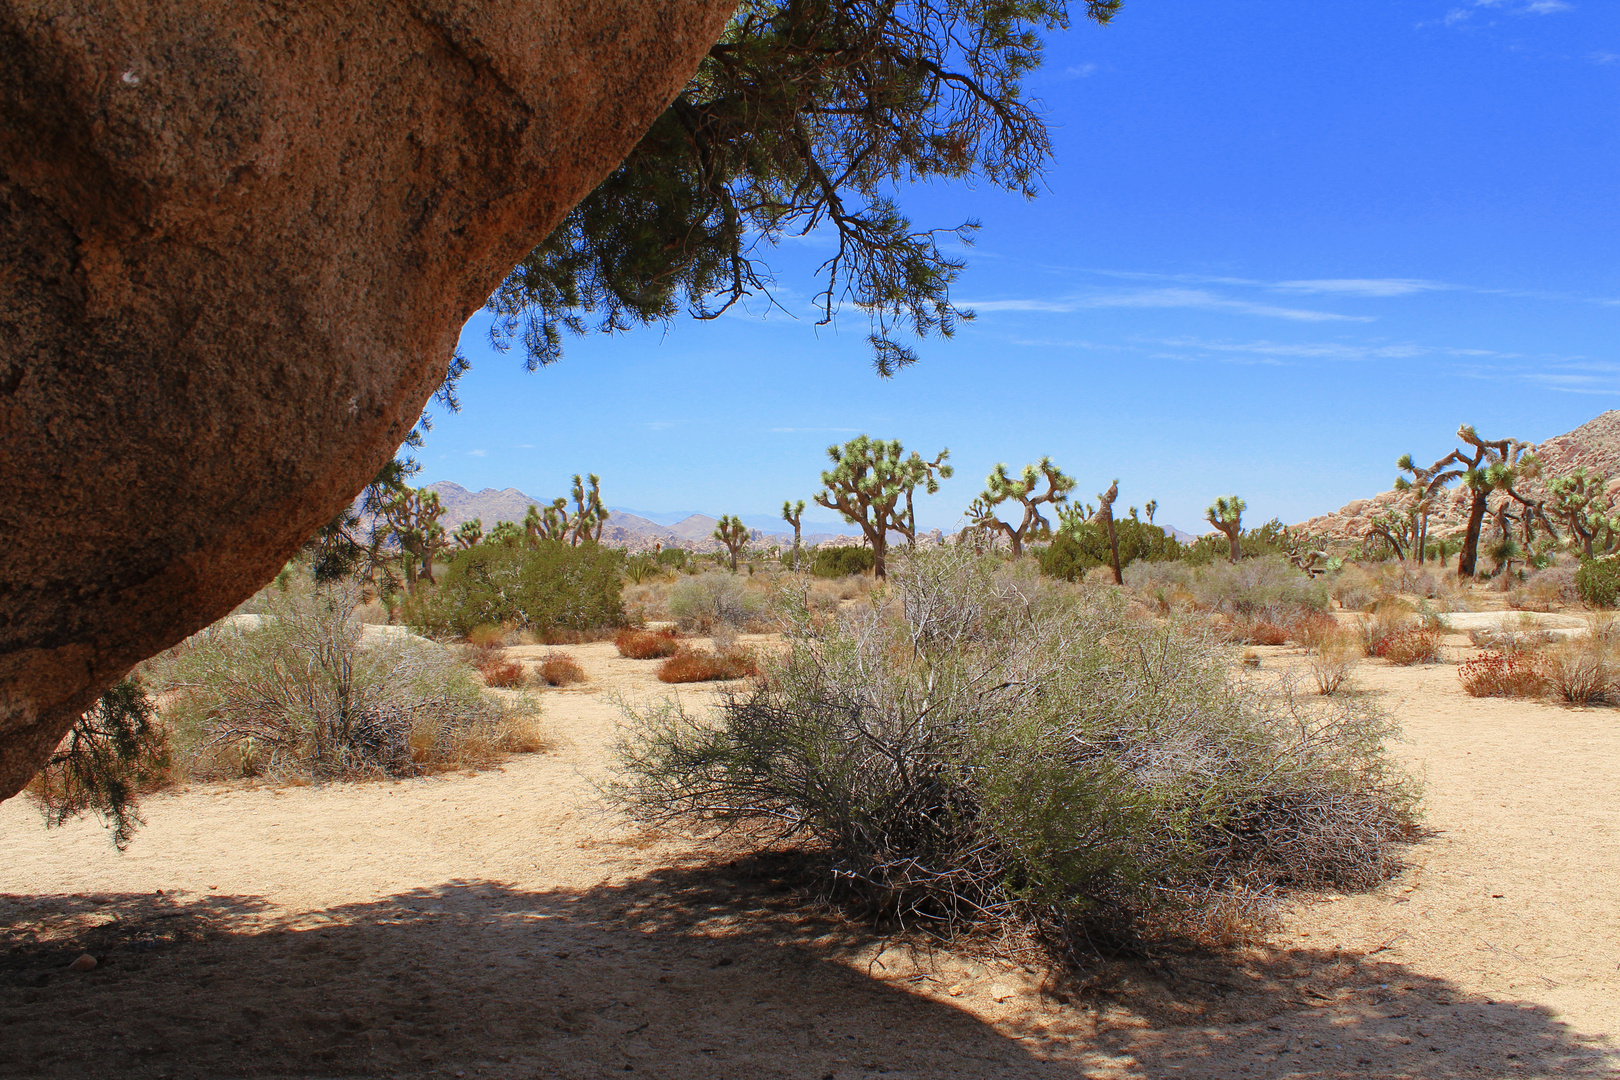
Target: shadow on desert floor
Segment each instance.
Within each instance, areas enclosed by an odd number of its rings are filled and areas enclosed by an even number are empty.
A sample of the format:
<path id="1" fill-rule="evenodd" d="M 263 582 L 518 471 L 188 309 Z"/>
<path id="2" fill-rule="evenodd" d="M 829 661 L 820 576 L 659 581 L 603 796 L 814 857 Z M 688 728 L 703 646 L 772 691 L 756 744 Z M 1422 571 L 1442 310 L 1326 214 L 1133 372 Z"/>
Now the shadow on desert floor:
<path id="1" fill-rule="evenodd" d="M 520 891 L 492 882 L 459 882 L 286 919 L 249 897 L 130 895 L 0 897 L 7 951 L 0 961 L 0 1077 L 456 1076 L 593 1078 L 614 1074 L 679 1078 L 1030 1077 L 1404 1076 L 1429 1080 L 1485 1076 L 1606 1075 L 1610 1059 L 1536 1007 L 1464 1000 L 1446 981 L 1361 958 L 1294 951 L 1269 958 L 1260 977 L 1206 961 L 1166 972 L 1169 1002 L 1180 977 L 1202 1004 L 1178 1022 L 1161 1010 L 1125 1015 L 1101 993 L 1034 991 L 983 1020 L 927 984 L 926 973 L 898 979 L 869 975 L 872 933 L 807 914 L 797 875 L 781 860 L 756 858 L 663 870 L 585 891 Z M 101 960 L 91 973 L 70 972 L 65 965 L 86 950 Z"/>

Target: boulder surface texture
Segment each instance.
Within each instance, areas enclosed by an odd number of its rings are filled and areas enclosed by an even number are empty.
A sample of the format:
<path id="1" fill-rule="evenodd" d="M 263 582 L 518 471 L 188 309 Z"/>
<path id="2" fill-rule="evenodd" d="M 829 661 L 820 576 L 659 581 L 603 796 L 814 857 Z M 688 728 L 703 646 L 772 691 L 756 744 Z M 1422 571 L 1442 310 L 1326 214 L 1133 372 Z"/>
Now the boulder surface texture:
<path id="1" fill-rule="evenodd" d="M 348 502 L 391 455 L 443 376 L 461 327 L 503 277 L 627 152 L 692 72 L 732 10 L 725 0 L 290 0 L 212 4 L 183 0 L 0 0 L 0 532 L 10 546 L 0 572 L 0 799 L 14 794 L 41 765 L 77 716 L 130 667 L 222 616 L 271 578 L 307 537 Z"/>

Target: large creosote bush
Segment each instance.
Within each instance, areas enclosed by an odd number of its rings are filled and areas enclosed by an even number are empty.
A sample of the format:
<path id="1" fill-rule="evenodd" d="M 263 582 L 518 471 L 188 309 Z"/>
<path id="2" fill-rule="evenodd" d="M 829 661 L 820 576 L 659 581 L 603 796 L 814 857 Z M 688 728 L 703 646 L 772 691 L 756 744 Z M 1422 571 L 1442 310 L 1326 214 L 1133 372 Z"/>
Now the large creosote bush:
<path id="1" fill-rule="evenodd" d="M 560 541 L 545 540 L 532 547 L 482 543 L 452 555 L 437 585 L 420 588 L 406 603 L 403 617 L 412 628 L 433 636 L 464 636 L 481 625 L 515 626 L 542 635 L 554 629 L 582 630 L 623 625 L 624 619 L 621 597 L 622 553 L 589 542 L 574 547 Z"/>
<path id="2" fill-rule="evenodd" d="M 162 696 L 162 715 L 173 736 L 177 766 L 202 778 L 265 775 L 329 778 L 411 774 L 491 762 L 504 752 L 537 749 L 532 707 L 504 702 L 484 692 L 473 668 L 454 652 L 435 643 L 403 634 L 385 634 L 367 645 L 355 612 L 360 589 L 350 582 L 321 587 L 305 585 L 268 595 L 265 614 L 252 625 L 232 620 L 207 629 L 151 664 L 152 687 Z"/>
<path id="3" fill-rule="evenodd" d="M 755 687 L 732 694 L 712 715 L 692 715 L 673 703 L 639 715 L 620 744 L 621 771 L 611 793 L 647 819 L 708 819 L 755 840 L 805 839 L 824 864 L 837 893 L 879 915 L 947 930 L 1008 920 L 1033 927 L 1059 952 L 1170 936 L 1225 942 L 1265 924 L 1278 886 L 1353 887 L 1381 880 L 1396 866 L 1394 846 L 1413 826 L 1414 792 L 1384 755 L 1393 724 L 1363 697 L 1296 695 L 1288 684 L 1261 684 L 1234 676 L 1229 653 L 1191 627 L 1142 619 L 1112 590 L 1076 590 L 955 548 L 915 553 L 895 568 L 888 593 L 835 617 L 791 616 L 786 652 L 767 661 Z"/>
<path id="4" fill-rule="evenodd" d="M 1606 557 L 1583 561 L 1575 575 L 1575 587 L 1580 599 L 1590 607 L 1600 609 L 1610 609 L 1620 606 L 1620 558 Z"/>

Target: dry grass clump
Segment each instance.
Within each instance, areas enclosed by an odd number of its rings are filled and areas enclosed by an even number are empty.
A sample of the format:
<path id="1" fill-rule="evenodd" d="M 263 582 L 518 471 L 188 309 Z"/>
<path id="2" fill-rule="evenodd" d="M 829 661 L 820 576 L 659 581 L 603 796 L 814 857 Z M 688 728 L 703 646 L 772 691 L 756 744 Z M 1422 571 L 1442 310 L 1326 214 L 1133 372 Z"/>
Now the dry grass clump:
<path id="1" fill-rule="evenodd" d="M 323 587 L 298 586 L 270 599 L 260 629 L 216 625 L 151 664 L 152 687 L 163 702 L 162 714 L 172 733 L 176 766 L 198 778 L 255 776 L 337 778 L 401 775 L 491 763 L 506 747 L 532 744 L 532 708 L 485 694 L 472 666 L 454 652 L 431 642 L 404 637 L 361 648 L 360 624 L 353 615 L 360 587 L 346 582 Z"/>
<path id="2" fill-rule="evenodd" d="M 1540 612 L 1552 612 L 1578 606 L 1580 599 L 1575 580 L 1578 566 L 1560 563 L 1532 573 L 1522 584 L 1510 589 L 1507 598 L 1508 606 L 1513 609 Z"/>
<path id="3" fill-rule="evenodd" d="M 660 681 L 673 684 L 712 681 L 726 681 L 750 677 L 759 674 L 758 661 L 751 651 L 740 647 L 716 651 L 683 647 L 659 664 L 655 674 Z"/>
<path id="4" fill-rule="evenodd" d="M 1379 638 L 1371 655 L 1384 659 L 1395 665 L 1407 666 L 1422 663 L 1433 663 L 1442 661 L 1441 636 L 1439 631 L 1431 627 L 1418 626 L 1397 631 Z"/>
<path id="5" fill-rule="evenodd" d="M 801 610 L 786 614 L 788 652 L 767 660 L 762 680 L 729 696 L 715 715 L 689 716 L 674 702 L 640 715 L 620 746 L 621 776 L 610 793 L 649 821 L 706 820 L 764 844 L 792 836 L 825 870 L 828 895 L 873 917 L 939 931 L 1002 926 L 1032 931 L 1061 957 L 1164 939 L 1232 942 L 1267 924 L 1280 888 L 1364 886 L 1388 876 L 1414 820 L 1413 790 L 1394 770 L 1382 746 L 1393 726 L 1367 697 L 1301 697 L 1288 682 L 1232 674 L 1228 650 L 1196 628 L 1138 616 L 1113 589 L 1041 589 L 994 559 L 949 547 L 906 554 L 891 568 L 889 604 L 845 607 L 831 622 Z"/>
<path id="6" fill-rule="evenodd" d="M 1541 658 L 1533 653 L 1521 651 L 1490 651 L 1463 663 L 1459 668 L 1459 677 L 1467 694 L 1478 697 L 1512 697 L 1533 698 L 1542 696 L 1547 690 L 1548 683 Z"/>
<path id="7" fill-rule="evenodd" d="M 679 643 L 673 631 L 667 630 L 651 630 L 630 628 L 619 631 L 613 639 L 620 657 L 640 660 L 665 658 L 673 655 L 679 649 Z"/>
<path id="8" fill-rule="evenodd" d="M 1279 646 L 1287 643 L 1292 638 L 1289 629 L 1265 619 L 1253 620 L 1235 621 L 1228 632 L 1228 639 L 1234 643 L 1254 645 Z"/>
<path id="9" fill-rule="evenodd" d="M 1552 693 L 1570 704 L 1582 706 L 1610 701 L 1615 698 L 1617 669 L 1611 644 L 1595 633 L 1586 638 L 1558 644 L 1548 648 L 1542 655 L 1545 678 Z"/>
<path id="10" fill-rule="evenodd" d="M 1355 634 L 1336 627 L 1331 633 L 1322 636 L 1309 648 L 1307 659 L 1318 693 L 1325 696 L 1336 693 L 1363 654 Z"/>
<path id="11" fill-rule="evenodd" d="M 537 665 L 536 672 L 538 678 L 551 687 L 560 687 L 577 684 L 587 680 L 584 670 L 573 656 L 564 652 L 552 652 Z"/>

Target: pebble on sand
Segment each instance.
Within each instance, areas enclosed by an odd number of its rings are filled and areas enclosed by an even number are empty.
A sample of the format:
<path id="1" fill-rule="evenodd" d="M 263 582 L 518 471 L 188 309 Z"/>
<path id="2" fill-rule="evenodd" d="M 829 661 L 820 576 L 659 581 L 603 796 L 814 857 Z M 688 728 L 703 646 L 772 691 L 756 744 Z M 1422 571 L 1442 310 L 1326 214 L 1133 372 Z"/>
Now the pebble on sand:
<path id="1" fill-rule="evenodd" d="M 69 970 L 80 972 L 86 972 L 94 969 L 97 965 L 97 960 L 91 955 L 86 953 L 81 955 L 68 965 Z"/>

